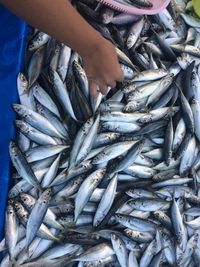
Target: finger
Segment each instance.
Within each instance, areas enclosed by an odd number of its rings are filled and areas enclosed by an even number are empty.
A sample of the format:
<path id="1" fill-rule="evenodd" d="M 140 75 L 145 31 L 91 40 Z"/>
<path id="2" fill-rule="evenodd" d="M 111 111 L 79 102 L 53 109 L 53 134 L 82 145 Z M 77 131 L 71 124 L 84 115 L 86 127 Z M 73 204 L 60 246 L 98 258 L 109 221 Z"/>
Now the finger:
<path id="1" fill-rule="evenodd" d="M 124 74 L 121 68 L 120 67 L 118 74 L 117 72 L 116 81 L 118 81 L 120 82 L 124 80 Z"/>
<path id="2" fill-rule="evenodd" d="M 100 92 L 104 95 L 106 95 L 108 91 L 108 86 L 106 84 L 103 84 L 99 85 Z"/>
<path id="3" fill-rule="evenodd" d="M 99 92 L 98 91 L 98 84 L 97 86 L 96 82 L 92 81 L 91 80 L 89 84 L 89 88 L 90 94 L 94 97 L 98 97 Z"/>
<path id="4" fill-rule="evenodd" d="M 116 86 L 116 81 L 114 80 L 110 81 L 109 82 L 108 80 L 107 85 L 112 87 L 113 88 L 117 87 Z"/>

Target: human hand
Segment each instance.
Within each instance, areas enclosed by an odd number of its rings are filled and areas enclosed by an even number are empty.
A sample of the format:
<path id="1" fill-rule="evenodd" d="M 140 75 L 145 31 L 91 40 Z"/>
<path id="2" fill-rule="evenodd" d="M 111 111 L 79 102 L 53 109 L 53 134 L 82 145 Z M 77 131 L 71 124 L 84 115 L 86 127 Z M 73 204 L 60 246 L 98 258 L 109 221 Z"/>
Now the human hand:
<path id="1" fill-rule="evenodd" d="M 117 81 L 123 81 L 124 77 L 118 61 L 117 55 L 114 46 L 110 42 L 102 38 L 102 40 L 95 46 L 89 52 L 86 56 L 83 56 L 83 62 L 87 77 L 88 77 L 90 94 L 95 97 L 97 97 L 100 91 L 104 96 L 107 92 L 108 86 L 115 87 Z"/>
<path id="2" fill-rule="evenodd" d="M 106 94 L 108 85 L 113 87 L 116 85 L 116 81 L 123 81 L 123 75 L 118 62 L 114 46 L 110 42 L 105 39 L 89 24 L 83 18 L 74 8 L 68 0 L 51 1 L 51 6 L 48 0 L 36 0 L 32 1 L 20 0 L 0 0 L 8 8 L 17 15 L 22 18 L 30 24 L 70 47 L 82 57 L 86 73 L 89 79 L 90 93 L 94 96 L 98 95 L 97 89 L 99 86 L 99 89 L 102 94 Z"/>

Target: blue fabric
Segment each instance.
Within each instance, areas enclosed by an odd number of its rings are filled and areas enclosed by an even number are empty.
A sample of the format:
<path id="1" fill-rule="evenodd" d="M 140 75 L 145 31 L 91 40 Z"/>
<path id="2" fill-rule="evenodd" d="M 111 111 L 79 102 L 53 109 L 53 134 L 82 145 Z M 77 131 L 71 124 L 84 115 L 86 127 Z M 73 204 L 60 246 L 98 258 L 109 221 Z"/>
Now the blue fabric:
<path id="1" fill-rule="evenodd" d="M 26 38 L 28 30 L 27 24 L 15 16 L 6 9 L 0 5 L 0 241 L 3 235 L 4 221 L 4 214 L 6 206 L 6 202 L 9 185 L 10 171 L 10 163 L 8 147 L 9 141 L 10 139 L 15 137 L 15 131 L 13 121 L 15 119 L 15 115 L 10 104 L 18 102 L 18 98 L 16 84 L 16 78 L 19 71 L 23 69 L 25 50 Z"/>

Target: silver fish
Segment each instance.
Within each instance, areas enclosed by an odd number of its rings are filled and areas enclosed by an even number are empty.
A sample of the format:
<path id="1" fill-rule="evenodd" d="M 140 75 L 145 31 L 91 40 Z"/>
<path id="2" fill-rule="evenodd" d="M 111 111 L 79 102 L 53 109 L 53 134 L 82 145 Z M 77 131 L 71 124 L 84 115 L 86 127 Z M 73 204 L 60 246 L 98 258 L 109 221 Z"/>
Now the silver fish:
<path id="1" fill-rule="evenodd" d="M 92 261 L 101 260 L 102 258 L 106 258 L 106 257 L 114 255 L 114 252 L 110 245 L 109 245 L 106 243 L 102 243 L 100 244 L 95 246 L 87 250 L 79 256 L 73 260 L 78 261 Z"/>
<path id="2" fill-rule="evenodd" d="M 25 106 L 18 104 L 13 104 L 13 107 L 14 109 L 18 114 L 20 116 L 28 123 L 40 131 L 48 135 L 59 138 L 63 138 L 63 137 L 51 123 L 45 118 L 38 113 L 35 112 L 31 110 Z"/>
<path id="3" fill-rule="evenodd" d="M 128 254 L 127 249 L 122 239 L 115 234 L 111 234 L 111 240 L 113 248 L 114 252 L 115 251 L 117 258 L 119 262 L 122 267 L 126 267 L 128 262 Z"/>
<path id="4" fill-rule="evenodd" d="M 50 144 L 55 145 L 58 143 L 52 137 L 43 133 L 32 127 L 32 126 L 25 122 L 24 121 L 16 120 L 15 123 L 16 127 L 28 138 L 33 141 L 41 145 L 46 145 Z"/>
<path id="5" fill-rule="evenodd" d="M 14 209 L 12 205 L 12 201 L 10 202 L 8 202 L 8 204 L 6 212 L 5 229 L 5 242 L 8 248 L 9 255 L 12 262 L 14 260 L 13 256 L 16 244 L 17 244 L 18 236 L 18 223 L 16 215 Z"/>
<path id="6" fill-rule="evenodd" d="M 130 49 L 136 42 L 141 32 L 144 25 L 144 20 L 142 17 L 142 19 L 135 23 L 134 23 L 129 32 L 127 39 L 127 48 Z"/>
<path id="7" fill-rule="evenodd" d="M 106 170 L 104 169 L 99 169 L 94 172 L 83 181 L 85 182 L 82 183 L 76 196 L 75 203 L 75 222 L 78 218 L 78 217 L 91 196 L 94 190 L 102 180 Z"/>
<path id="8" fill-rule="evenodd" d="M 110 182 L 107 188 L 104 193 L 95 214 L 93 223 L 94 227 L 98 226 L 98 225 L 103 219 L 107 214 L 113 203 L 115 196 L 116 189 L 117 185 L 117 174 Z"/>
<path id="9" fill-rule="evenodd" d="M 177 238 L 177 242 L 179 245 L 181 250 L 184 251 L 186 247 L 187 241 L 187 234 L 186 229 L 183 222 L 183 218 L 182 217 L 176 201 L 174 198 L 173 203 L 171 208 L 172 218 L 172 222 L 175 234 L 176 234 Z"/>
<path id="10" fill-rule="evenodd" d="M 36 99 L 44 106 L 47 108 L 57 116 L 60 118 L 60 114 L 58 109 L 56 105 L 52 99 L 49 95 L 40 85 L 36 83 L 32 88 L 33 94 Z"/>
<path id="11" fill-rule="evenodd" d="M 62 230 L 63 230 L 63 228 L 56 220 L 56 215 L 50 210 L 52 209 L 48 209 L 46 214 L 44 218 L 44 222 L 48 225 L 57 229 Z M 36 202 L 36 199 L 32 196 L 25 193 L 21 193 L 19 196 L 20 199 L 25 207 L 30 211 L 31 211 L 34 206 Z"/>
<path id="12" fill-rule="evenodd" d="M 28 249 L 28 247 L 34 238 L 42 223 L 44 217 L 47 211 L 48 207 L 48 203 L 51 197 L 51 189 L 46 189 L 41 195 L 39 199 L 36 202 L 31 212 L 27 222 L 26 235 L 26 245 Z"/>
<path id="13" fill-rule="evenodd" d="M 9 150 L 11 159 L 16 169 L 22 178 L 26 180 L 27 182 L 33 186 L 35 186 L 40 189 L 41 189 L 41 186 L 33 171 L 28 163 L 26 159 L 20 150 L 17 146 L 13 141 L 10 141 Z"/>
<path id="14" fill-rule="evenodd" d="M 200 263 L 199 242 L 200 164 L 198 119 L 200 98 L 200 23 L 189 3 L 182 0 L 172 0 L 169 6 L 157 15 L 148 16 L 135 16 L 122 13 L 118 14 L 109 8 L 91 0 L 84 0 L 80 3 L 74 1 L 78 11 L 99 33 L 112 42 L 125 79 L 117 83 L 115 88 L 108 87 L 106 96 L 101 94 L 96 98 L 89 95 L 88 71 L 85 64 L 85 59 L 61 42 L 38 30 L 34 29 L 27 48 L 26 75 L 19 73 L 16 80 L 20 104 L 14 104 L 14 108 L 20 117 L 17 121 L 17 143 L 9 148 L 15 171 L 10 175 L 14 182 L 8 195 L 8 209 L 11 210 L 11 203 L 17 218 L 13 226 L 9 226 L 4 238 L 0 245 L 5 254 L 0 266 L 5 267 L 13 265 L 27 267 L 55 266 L 102 267 L 102 266 L 147 267 L 167 266 L 196 267 Z M 117 0 L 123 5 L 151 8 L 148 0 Z M 47 189 L 52 191 L 45 204 L 41 200 Z"/>
<path id="15" fill-rule="evenodd" d="M 88 119 L 78 132 L 75 138 L 74 143 L 72 147 L 70 155 L 70 159 L 69 168 L 73 168 L 71 167 L 75 166 L 75 161 L 79 151 L 83 142 L 85 137 L 86 137 L 90 130 L 94 122 L 94 118 L 92 117 L 89 119 Z"/>
<path id="16" fill-rule="evenodd" d="M 57 72 L 52 70 L 51 73 L 51 79 L 52 79 L 55 91 L 55 93 L 57 97 L 60 102 L 65 113 L 70 115 L 74 120 L 77 120 L 73 110 L 71 102 L 69 96 L 68 92 L 65 85 L 59 76 Z"/>
<path id="17" fill-rule="evenodd" d="M 28 74 L 28 84 L 30 88 L 33 84 L 38 78 L 41 72 L 42 67 L 44 58 L 44 47 L 42 46 L 35 51 L 31 58 L 28 68 L 27 72 Z"/>
<path id="18" fill-rule="evenodd" d="M 28 162 L 32 162 L 48 158 L 49 157 L 56 155 L 59 153 L 60 153 L 68 147 L 70 146 L 60 145 L 47 145 L 45 146 L 40 146 L 29 149 L 26 153 L 26 157 L 28 161 Z"/>
<path id="19" fill-rule="evenodd" d="M 116 143 L 110 146 L 105 147 L 105 149 L 95 156 L 92 161 L 93 164 L 97 164 L 105 162 L 114 158 L 124 153 L 133 146 L 136 142 L 137 141 L 128 141 L 126 142 L 122 142 Z"/>
<path id="20" fill-rule="evenodd" d="M 85 137 L 85 138 L 82 143 L 76 158 L 76 164 L 81 162 L 89 153 L 92 148 L 93 144 L 94 141 L 97 135 L 98 128 L 99 124 L 100 117 L 99 114 L 98 114 L 94 122 L 94 123 L 89 130 L 88 134 Z"/>
<path id="21" fill-rule="evenodd" d="M 49 35 L 43 32 L 38 32 L 29 43 L 28 46 L 28 50 L 31 51 L 37 50 L 38 48 L 44 45 L 49 41 L 50 37 Z"/>

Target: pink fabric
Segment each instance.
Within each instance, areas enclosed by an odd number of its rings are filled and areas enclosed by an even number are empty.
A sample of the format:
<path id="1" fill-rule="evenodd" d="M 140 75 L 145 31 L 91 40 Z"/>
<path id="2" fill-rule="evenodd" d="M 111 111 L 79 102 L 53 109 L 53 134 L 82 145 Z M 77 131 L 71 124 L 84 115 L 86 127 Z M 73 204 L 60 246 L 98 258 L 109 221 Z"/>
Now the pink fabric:
<path id="1" fill-rule="evenodd" d="M 126 13 L 137 15 L 151 15 L 156 14 L 160 12 L 167 7 L 171 0 L 151 0 L 151 3 L 154 5 L 152 6 L 154 7 L 142 9 L 144 8 L 129 7 L 112 0 L 98 0 L 98 1 L 107 5 L 114 9 L 119 10 Z"/>

